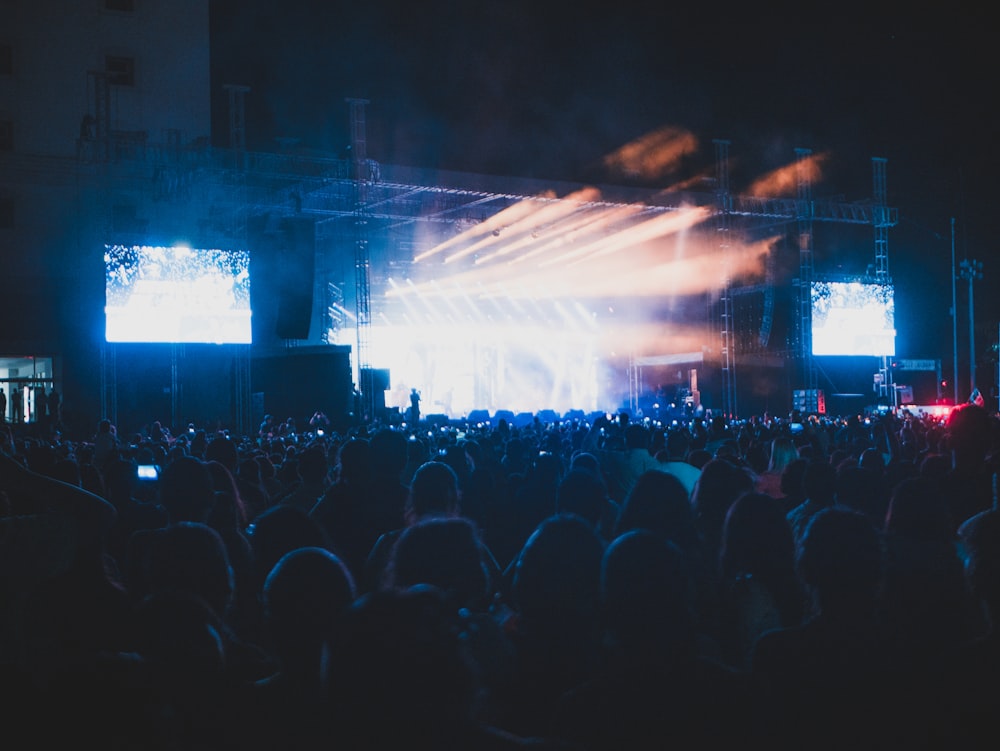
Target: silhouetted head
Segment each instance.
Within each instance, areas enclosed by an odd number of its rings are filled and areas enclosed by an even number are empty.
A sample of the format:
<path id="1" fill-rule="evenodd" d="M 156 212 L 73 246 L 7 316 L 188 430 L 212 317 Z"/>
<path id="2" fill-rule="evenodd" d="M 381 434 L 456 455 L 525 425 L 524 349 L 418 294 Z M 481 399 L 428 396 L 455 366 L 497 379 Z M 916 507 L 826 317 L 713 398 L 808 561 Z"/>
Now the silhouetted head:
<path id="1" fill-rule="evenodd" d="M 634 654 L 652 659 L 659 655 L 689 652 L 694 647 L 696 618 L 694 588 L 683 554 L 673 543 L 645 530 L 634 530 L 618 537 L 609 545 L 602 560 L 601 581 L 602 611 L 608 634 L 617 645 Z"/>
<path id="2" fill-rule="evenodd" d="M 1000 511 L 992 509 L 972 516 L 959 527 L 958 534 L 965 549 L 966 559 L 966 575 L 970 585 L 978 597 L 988 605 L 993 623 L 994 633 L 998 628 L 997 618 L 1000 618 Z"/>
<path id="3" fill-rule="evenodd" d="M 516 560 L 512 591 L 514 603 L 528 628 L 536 627 L 545 632 L 559 631 L 569 624 L 578 624 L 594 617 L 598 603 L 600 565 L 605 546 L 594 527 L 581 517 L 571 514 L 560 514 L 544 520 L 530 536 Z"/>
<path id="4" fill-rule="evenodd" d="M 742 495 L 729 507 L 723 530 L 721 553 L 721 569 L 726 579 L 742 574 L 754 574 L 766 581 L 776 575 L 794 571 L 795 548 L 792 530 L 778 501 L 767 494 L 751 492 Z"/>
<path id="5" fill-rule="evenodd" d="M 711 419 L 709 428 L 711 436 L 716 439 L 726 434 L 728 425 L 727 421 L 724 415 L 714 415 Z"/>
<path id="6" fill-rule="evenodd" d="M 767 589 L 777 606 L 783 625 L 797 625 L 801 620 L 804 602 L 804 593 L 796 574 L 796 559 L 793 532 L 779 501 L 767 494 L 751 492 L 742 495 L 730 506 L 723 530 L 719 567 L 724 582 L 728 585 L 741 577 L 750 576 Z"/>
<path id="7" fill-rule="evenodd" d="M 463 445 L 454 444 L 448 446 L 444 449 L 444 453 L 439 460 L 453 469 L 459 479 L 460 485 L 466 481 L 472 469 L 472 465 Z"/>
<path id="8" fill-rule="evenodd" d="M 395 481 L 399 479 L 407 460 L 408 449 L 406 436 L 402 432 L 388 428 L 380 428 L 369 438 L 373 460 L 379 468 L 379 478 Z"/>
<path id="9" fill-rule="evenodd" d="M 639 476 L 623 503 L 616 530 L 618 535 L 638 529 L 645 529 L 663 538 L 672 540 L 684 550 L 697 539 L 693 511 L 687 490 L 675 475 L 651 469 Z"/>
<path id="10" fill-rule="evenodd" d="M 322 484 L 327 475 L 328 469 L 326 452 L 323 446 L 317 444 L 310 446 L 298 455 L 298 472 L 303 481 L 311 485 Z"/>
<path id="11" fill-rule="evenodd" d="M 556 500 L 556 512 L 561 513 L 571 513 L 579 515 L 597 527 L 605 516 L 608 505 L 608 499 L 606 487 L 600 475 L 590 470 L 578 468 L 572 469 L 563 477 L 558 486 Z"/>
<path id="12" fill-rule="evenodd" d="M 772 440 L 768 465 L 768 471 L 780 473 L 793 461 L 798 458 L 798 452 L 794 443 L 790 437 L 786 436 L 778 436 Z"/>
<path id="13" fill-rule="evenodd" d="M 631 422 L 625 427 L 624 434 L 625 447 L 628 449 L 648 449 L 650 444 L 650 435 L 648 429 L 641 424 Z"/>
<path id="14" fill-rule="evenodd" d="M 157 531 L 152 543 L 149 559 L 147 589 L 149 593 L 174 590 L 192 593 L 201 597 L 221 618 L 226 616 L 233 595 L 234 587 L 233 573 L 225 544 L 218 533 L 206 524 L 191 522 L 179 522 Z"/>
<path id="15" fill-rule="evenodd" d="M 713 459 L 704 466 L 693 491 L 691 498 L 696 518 L 703 535 L 708 539 L 720 537 L 726 513 L 734 500 L 743 493 L 753 491 L 753 480 L 749 472 L 725 459 Z"/>
<path id="16" fill-rule="evenodd" d="M 123 503 L 133 496 L 138 487 L 138 478 L 137 465 L 133 462 L 118 457 L 109 461 L 103 469 L 103 473 L 108 499 L 117 504 Z"/>
<path id="17" fill-rule="evenodd" d="M 875 448 L 868 448 L 861 452 L 858 463 L 859 467 L 868 470 L 877 475 L 883 474 L 886 467 L 884 458 L 881 452 Z"/>
<path id="18" fill-rule="evenodd" d="M 833 505 L 836 494 L 836 470 L 832 463 L 816 460 L 808 462 L 803 471 L 802 484 L 805 497 L 824 507 Z"/>
<path id="19" fill-rule="evenodd" d="M 672 429 L 667 432 L 665 446 L 671 459 L 678 460 L 684 459 L 687 455 L 690 449 L 691 440 L 688 431 L 681 429 Z"/>
<path id="20" fill-rule="evenodd" d="M 213 506 L 215 488 L 211 473 L 206 463 L 194 457 L 184 457 L 176 460 L 165 466 L 160 474 L 158 486 L 158 495 L 161 505 L 166 509 L 171 522 L 189 521 L 198 522 L 206 522 Z"/>
<path id="21" fill-rule="evenodd" d="M 220 463 L 215 461 L 205 462 L 213 478 L 213 486 L 216 493 L 212 508 L 207 518 L 208 523 L 220 532 L 226 530 L 237 529 L 242 530 L 246 527 L 248 520 L 246 508 L 232 473 Z"/>
<path id="22" fill-rule="evenodd" d="M 805 497 L 803 481 L 808 460 L 803 458 L 796 458 L 786 465 L 781 474 L 780 485 L 781 492 L 787 497 L 800 500 Z"/>
<path id="23" fill-rule="evenodd" d="M 372 476 L 372 455 L 370 443 L 367 439 L 359 438 L 352 438 L 342 445 L 338 452 L 337 466 L 339 480 L 351 484 L 365 484 L 369 482 Z"/>
<path id="24" fill-rule="evenodd" d="M 513 437 L 505 442 L 503 461 L 510 469 L 519 469 L 521 465 L 527 458 L 527 446 L 523 439 L 519 437 Z"/>
<path id="25" fill-rule="evenodd" d="M 865 608 L 872 607 L 883 571 L 883 548 L 879 534 L 865 515 L 844 508 L 828 508 L 817 513 L 808 524 L 797 553 L 797 566 L 803 582 L 816 597 L 821 607 L 825 610 L 829 605 L 846 603 Z"/>
<path id="26" fill-rule="evenodd" d="M 884 519 L 887 501 L 879 473 L 867 467 L 857 466 L 849 462 L 837 469 L 836 490 L 836 504 L 866 514 L 879 527 Z"/>
<path id="27" fill-rule="evenodd" d="M 599 461 L 595 455 L 591 453 L 582 451 L 574 454 L 571 459 L 570 464 L 570 470 L 577 469 L 586 469 L 599 474 L 601 470 Z"/>
<path id="28" fill-rule="evenodd" d="M 387 584 L 404 589 L 419 584 L 431 585 L 441 590 L 455 607 L 484 608 L 488 603 L 488 574 L 484 566 L 478 534 L 470 521 L 460 517 L 430 517 L 407 527 L 395 543 L 386 571 Z"/>
<path id="29" fill-rule="evenodd" d="M 411 483 L 407 504 L 406 513 L 408 517 L 414 520 L 429 514 L 448 515 L 455 515 L 459 513 L 460 492 L 458 476 L 452 468 L 443 462 L 432 461 L 421 465 L 416 472 Z"/>
<path id="30" fill-rule="evenodd" d="M 248 536 L 250 540 L 257 584 L 261 586 L 275 564 L 286 554 L 300 548 L 315 547 L 329 549 L 329 540 L 322 526 L 304 510 L 294 505 L 282 503 L 272 507 L 263 512 L 254 519 Z"/>
<path id="31" fill-rule="evenodd" d="M 335 637 L 337 627 L 356 595 L 355 583 L 345 564 L 334 554 L 322 547 L 301 547 L 282 556 L 265 579 L 262 592 L 263 611 L 266 631 L 271 645 L 283 661 L 294 659 L 294 655 L 306 655 L 316 659 L 323 643 Z"/>
<path id="32" fill-rule="evenodd" d="M 985 457 L 990 444 L 991 434 L 991 419 L 986 409 L 976 404 L 969 403 L 953 408 L 947 420 L 946 427 L 948 444 L 958 460 L 978 461 Z"/>
<path id="33" fill-rule="evenodd" d="M 549 488 L 555 491 L 564 473 L 563 461 L 558 455 L 548 452 L 541 452 L 536 456 L 532 458 L 527 469 L 526 479 L 535 488 Z"/>
<path id="34" fill-rule="evenodd" d="M 239 455 L 236 443 L 228 437 L 223 435 L 219 435 L 214 438 L 205 446 L 204 457 L 206 461 L 214 460 L 221 462 L 231 473 L 236 474 L 239 461 Z"/>
<path id="35" fill-rule="evenodd" d="M 932 483 L 920 478 L 909 478 L 898 483 L 893 490 L 885 520 L 885 531 L 890 534 L 903 536 L 917 541 L 947 545 L 954 544 L 955 525 L 946 501 Z"/>

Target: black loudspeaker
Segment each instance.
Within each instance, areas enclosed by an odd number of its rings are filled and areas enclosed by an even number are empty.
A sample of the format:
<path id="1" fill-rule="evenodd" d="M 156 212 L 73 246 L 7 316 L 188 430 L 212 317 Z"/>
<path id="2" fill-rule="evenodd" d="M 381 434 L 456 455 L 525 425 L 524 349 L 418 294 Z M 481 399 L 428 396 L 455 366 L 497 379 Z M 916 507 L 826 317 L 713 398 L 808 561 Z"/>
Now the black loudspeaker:
<path id="1" fill-rule="evenodd" d="M 312 310 L 315 264 L 315 229 L 312 219 L 298 217 L 287 217 L 282 220 L 281 247 L 278 259 L 278 311 L 276 325 L 276 333 L 279 338 L 304 340 L 309 338 Z"/>
<path id="2" fill-rule="evenodd" d="M 372 388 L 376 393 L 385 391 L 391 389 L 390 375 L 390 371 L 386 369 L 362 368 L 361 377 L 363 388 L 370 382 Z"/>
<path id="3" fill-rule="evenodd" d="M 488 410 L 482 409 L 474 409 L 469 412 L 466 419 L 468 423 L 472 424 L 479 423 L 485 423 L 489 421 L 489 414 Z"/>
<path id="4" fill-rule="evenodd" d="M 317 411 L 323 411 L 331 421 L 333 430 L 345 430 L 349 425 L 348 414 L 353 408 L 350 347 L 294 347 L 288 355 L 254 359 L 251 364 L 253 389 L 261 394 L 252 396 L 253 408 L 260 411 L 260 420 L 266 414 L 272 414 L 277 421 L 293 416 L 300 430 L 308 430 L 308 419 Z"/>
<path id="5" fill-rule="evenodd" d="M 361 368 L 360 376 L 361 380 L 360 387 L 363 394 L 367 389 L 371 389 L 371 404 L 375 412 L 375 416 L 383 416 L 386 408 L 385 401 L 385 391 L 391 388 L 390 383 L 390 371 L 385 369 Z"/>

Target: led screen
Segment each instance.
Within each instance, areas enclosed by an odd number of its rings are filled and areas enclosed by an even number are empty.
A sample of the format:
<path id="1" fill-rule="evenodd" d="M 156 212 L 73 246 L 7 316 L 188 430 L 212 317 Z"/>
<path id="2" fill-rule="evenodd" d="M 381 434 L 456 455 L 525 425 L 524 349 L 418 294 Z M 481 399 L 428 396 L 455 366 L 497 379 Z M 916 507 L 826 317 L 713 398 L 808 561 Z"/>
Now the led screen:
<path id="1" fill-rule="evenodd" d="M 812 349 L 813 355 L 846 355 L 895 356 L 894 299 L 892 286 L 857 282 L 813 282 L 811 292 Z"/>
<path id="2" fill-rule="evenodd" d="M 214 343 L 251 343 L 251 323 L 249 253 L 241 250 L 195 249 L 179 246 L 169 247 L 105 245 L 106 296 L 106 342 Z"/>

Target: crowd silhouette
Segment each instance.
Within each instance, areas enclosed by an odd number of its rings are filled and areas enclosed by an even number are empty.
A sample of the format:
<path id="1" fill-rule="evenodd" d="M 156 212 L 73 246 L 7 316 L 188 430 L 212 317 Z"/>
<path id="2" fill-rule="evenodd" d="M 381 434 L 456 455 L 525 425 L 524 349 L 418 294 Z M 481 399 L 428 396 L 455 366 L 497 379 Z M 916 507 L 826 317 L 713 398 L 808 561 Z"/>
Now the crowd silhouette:
<path id="1" fill-rule="evenodd" d="M 691 418 L 667 427 L 627 416 L 511 425 L 368 425 L 345 433 L 270 429 L 245 437 L 186 425 L 177 435 L 156 420 L 125 440 L 107 419 L 85 438 L 41 437 L 5 424 L 0 435 L 0 671 L 6 744 L 35 747 L 90 740 L 110 749 L 557 749 L 561 751 L 753 746 L 776 748 L 995 748 L 1000 704 L 1000 515 L 996 502 L 1000 419 L 972 402 L 954 408 L 945 419 L 889 411 L 860 419 L 809 415 L 794 432 L 790 420 Z M 155 479 L 139 476 L 145 465 L 158 468 Z"/>

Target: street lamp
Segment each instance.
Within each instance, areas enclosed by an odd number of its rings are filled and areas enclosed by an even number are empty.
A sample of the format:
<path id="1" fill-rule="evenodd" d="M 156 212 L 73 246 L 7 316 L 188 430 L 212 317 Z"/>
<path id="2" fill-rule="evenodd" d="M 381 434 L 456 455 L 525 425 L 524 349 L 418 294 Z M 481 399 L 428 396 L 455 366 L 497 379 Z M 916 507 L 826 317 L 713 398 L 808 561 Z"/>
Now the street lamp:
<path id="1" fill-rule="evenodd" d="M 983 278 L 982 271 L 983 263 L 975 260 L 965 259 L 960 262 L 960 277 L 968 281 L 969 287 L 969 314 L 970 368 L 970 394 L 976 390 L 976 375 L 974 329 L 974 303 L 973 282 Z"/>
<path id="2" fill-rule="evenodd" d="M 956 285 L 957 273 L 955 259 L 955 220 L 953 216 L 951 219 L 951 283 L 952 303 L 950 311 L 953 325 L 952 340 L 953 338 L 953 369 L 952 376 L 954 396 L 953 404 L 957 406 L 959 397 L 958 384 L 958 346 L 957 323 L 957 308 Z"/>

